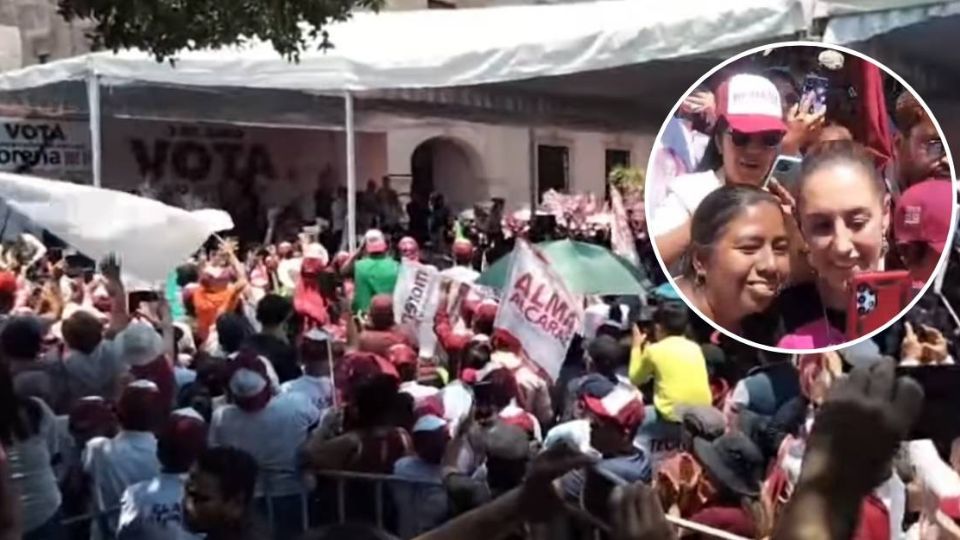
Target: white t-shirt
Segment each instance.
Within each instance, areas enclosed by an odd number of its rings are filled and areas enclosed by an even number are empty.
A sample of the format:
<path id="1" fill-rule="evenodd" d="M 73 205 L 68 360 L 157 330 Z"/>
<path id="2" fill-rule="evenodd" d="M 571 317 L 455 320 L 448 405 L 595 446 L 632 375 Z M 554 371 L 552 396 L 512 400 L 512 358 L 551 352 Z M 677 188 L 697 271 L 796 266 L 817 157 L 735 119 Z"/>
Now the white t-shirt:
<path id="1" fill-rule="evenodd" d="M 694 212 L 701 202 L 712 192 L 723 185 L 722 173 L 710 171 L 682 175 L 670 181 L 663 199 L 653 210 L 648 219 L 648 228 L 652 236 L 658 236 L 671 231 L 682 225 L 691 218 Z"/>
<path id="2" fill-rule="evenodd" d="M 199 540 L 201 537 L 188 532 L 183 525 L 183 511 L 182 504 L 186 475 L 162 473 L 155 478 L 132 485 L 124 491 L 121 503 L 121 510 L 116 540 Z"/>
<path id="3" fill-rule="evenodd" d="M 98 437 L 90 440 L 87 444 L 83 456 L 84 469 L 91 479 L 96 509 L 111 511 L 119 507 L 121 497 L 126 488 L 134 484 L 156 477 L 160 471 L 160 465 L 157 456 L 157 441 L 153 433 L 146 432 L 122 431 L 113 438 Z M 111 524 L 115 526 L 117 519 L 113 519 Z"/>
<path id="4" fill-rule="evenodd" d="M 470 284 L 474 283 L 480 274 L 472 268 L 461 266 L 454 266 L 440 272 L 441 277 L 450 279 L 460 283 Z"/>
<path id="5" fill-rule="evenodd" d="M 421 384 L 416 381 L 408 381 L 400 384 L 399 390 L 400 392 L 409 394 L 414 400 L 415 406 L 425 399 L 436 395 L 441 391 L 437 388 Z"/>
<path id="6" fill-rule="evenodd" d="M 291 393 L 302 395 L 308 399 L 320 412 L 332 406 L 334 389 L 332 381 L 329 377 L 317 377 L 306 375 L 300 377 L 283 383 L 280 388 L 282 394 Z"/>
<path id="7" fill-rule="evenodd" d="M 298 468 L 298 450 L 308 437 L 309 431 L 320 421 L 320 412 L 307 400 L 295 393 L 275 395 L 264 409 L 253 413 L 247 412 L 234 405 L 228 405 L 214 411 L 209 432 L 209 446 L 230 446 L 246 451 L 255 459 L 261 470 L 257 493 L 262 494 L 269 490 L 269 495 L 288 495 L 300 493 L 303 488 Z"/>
<path id="8" fill-rule="evenodd" d="M 302 264 L 302 258 L 282 259 L 278 264 L 277 273 L 277 277 L 283 287 L 291 290 L 295 289 L 297 280 L 299 275 Z"/>

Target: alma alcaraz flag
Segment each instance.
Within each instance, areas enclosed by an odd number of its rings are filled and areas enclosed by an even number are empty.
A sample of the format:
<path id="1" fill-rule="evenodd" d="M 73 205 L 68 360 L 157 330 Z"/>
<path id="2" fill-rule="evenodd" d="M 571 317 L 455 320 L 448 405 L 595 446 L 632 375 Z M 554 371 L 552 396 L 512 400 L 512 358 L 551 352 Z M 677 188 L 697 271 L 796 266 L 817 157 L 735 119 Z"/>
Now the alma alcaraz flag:
<path id="1" fill-rule="evenodd" d="M 574 335 L 583 327 L 583 312 L 580 298 L 570 292 L 560 277 L 551 269 L 548 261 L 538 249 L 526 241 L 518 239 L 513 253 L 507 281 L 494 325 L 496 330 L 509 333 L 521 344 L 526 358 L 552 381 L 556 381 Z"/>

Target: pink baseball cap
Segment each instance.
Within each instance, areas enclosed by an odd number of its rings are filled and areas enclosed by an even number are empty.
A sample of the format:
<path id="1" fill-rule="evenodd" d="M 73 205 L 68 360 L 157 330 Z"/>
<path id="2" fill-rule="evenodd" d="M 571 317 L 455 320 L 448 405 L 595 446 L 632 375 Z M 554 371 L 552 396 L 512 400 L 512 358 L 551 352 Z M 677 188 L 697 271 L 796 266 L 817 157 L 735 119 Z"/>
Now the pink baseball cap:
<path id="1" fill-rule="evenodd" d="M 717 90 L 716 98 L 719 117 L 725 118 L 731 129 L 744 133 L 752 133 L 772 131 L 785 132 L 787 127 L 784 122 L 780 95 L 775 85 L 769 80 L 762 76 L 750 74 L 737 74 L 723 82 Z"/>
<path id="2" fill-rule="evenodd" d="M 948 180 L 939 180 L 929 179 L 916 184 L 907 189 L 896 203 L 894 225 L 894 237 L 897 244 L 916 242 L 923 242 L 939 252 L 943 252 L 951 225 L 951 217 L 953 202 L 952 183 Z"/>

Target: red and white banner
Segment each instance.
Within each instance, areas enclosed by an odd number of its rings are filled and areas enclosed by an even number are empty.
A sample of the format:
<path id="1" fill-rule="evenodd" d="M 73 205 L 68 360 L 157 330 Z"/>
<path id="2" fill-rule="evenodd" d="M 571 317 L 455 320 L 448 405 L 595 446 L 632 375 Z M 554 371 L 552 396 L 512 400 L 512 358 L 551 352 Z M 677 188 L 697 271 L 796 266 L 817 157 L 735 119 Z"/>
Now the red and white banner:
<path id="1" fill-rule="evenodd" d="M 582 328 L 583 316 L 580 299 L 569 291 L 566 286 L 537 248 L 525 241 L 518 240 L 514 249 L 506 283 L 495 322 L 495 329 L 509 333 L 520 342 L 528 358 L 553 380 L 557 379 L 572 338 Z"/>
<path id="2" fill-rule="evenodd" d="M 634 265 L 639 267 L 640 261 L 638 254 L 636 250 L 636 246 L 621 194 L 616 187 L 611 186 L 610 191 L 611 205 L 614 217 L 611 226 L 611 244 L 614 252 L 619 255 L 625 258 Z"/>
<path id="3" fill-rule="evenodd" d="M 410 332 L 411 337 L 415 337 L 420 348 L 420 357 L 432 357 L 436 346 L 436 338 L 433 328 L 434 320 L 440 300 L 440 274 L 436 267 L 415 262 L 403 260 L 393 295 L 393 305 L 395 321 Z"/>

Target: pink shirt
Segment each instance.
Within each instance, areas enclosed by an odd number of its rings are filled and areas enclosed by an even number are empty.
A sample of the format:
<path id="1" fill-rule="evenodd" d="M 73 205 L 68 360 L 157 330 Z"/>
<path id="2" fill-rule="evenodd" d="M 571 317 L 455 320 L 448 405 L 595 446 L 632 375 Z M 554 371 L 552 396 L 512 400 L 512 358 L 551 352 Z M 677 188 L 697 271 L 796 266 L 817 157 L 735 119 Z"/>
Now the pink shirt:
<path id="1" fill-rule="evenodd" d="M 848 340 L 844 334 L 833 327 L 825 319 L 821 318 L 801 326 L 796 329 L 791 333 L 784 336 L 779 342 L 777 346 L 781 348 L 792 349 L 812 349 L 825 347 L 844 343 Z"/>

